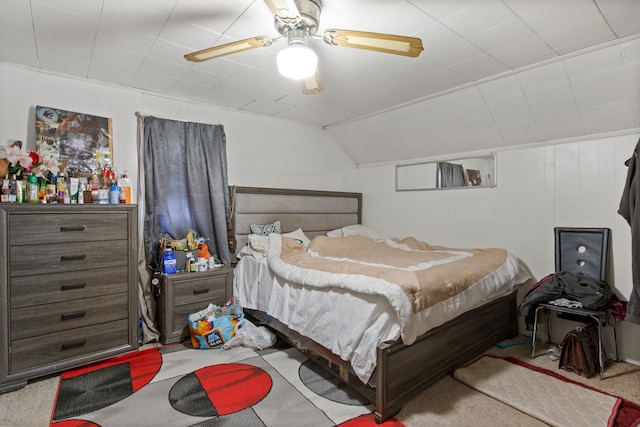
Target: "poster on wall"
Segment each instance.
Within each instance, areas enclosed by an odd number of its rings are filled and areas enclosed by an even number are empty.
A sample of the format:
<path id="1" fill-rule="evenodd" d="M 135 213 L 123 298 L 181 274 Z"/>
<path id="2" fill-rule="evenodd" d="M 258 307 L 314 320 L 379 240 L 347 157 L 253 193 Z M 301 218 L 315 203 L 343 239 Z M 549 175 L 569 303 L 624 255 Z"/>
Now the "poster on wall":
<path id="1" fill-rule="evenodd" d="M 97 173 L 105 166 L 112 166 L 112 151 L 113 147 L 112 132 L 112 119 L 43 106 L 37 106 L 35 111 L 36 143 L 40 155 L 58 158 L 60 164 L 66 163 L 67 173 L 71 175 L 78 173 L 82 175 L 88 175 Z"/>

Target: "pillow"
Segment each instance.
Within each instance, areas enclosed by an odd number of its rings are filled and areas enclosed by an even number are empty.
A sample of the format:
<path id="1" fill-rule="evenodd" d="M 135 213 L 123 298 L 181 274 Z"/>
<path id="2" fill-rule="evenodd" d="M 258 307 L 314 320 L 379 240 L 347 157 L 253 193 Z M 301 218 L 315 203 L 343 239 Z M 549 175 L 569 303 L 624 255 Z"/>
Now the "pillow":
<path id="1" fill-rule="evenodd" d="M 336 229 L 331 231 L 325 234 L 329 237 L 343 237 L 343 232 L 341 228 L 340 229 Z"/>
<path id="2" fill-rule="evenodd" d="M 380 235 L 376 232 L 363 225 L 359 224 L 354 225 L 346 226 L 342 228 L 343 236 L 359 236 L 368 237 L 374 239 L 381 239 Z"/>
<path id="3" fill-rule="evenodd" d="M 359 224 L 352 225 L 346 226 L 339 229 L 333 230 L 325 234 L 329 237 L 338 237 L 355 236 L 359 236 L 368 237 L 377 240 L 383 239 L 378 233 L 371 229 L 363 225 Z"/>
<path id="4" fill-rule="evenodd" d="M 269 243 L 268 236 L 254 234 L 250 234 L 248 237 L 248 244 L 251 249 L 256 252 L 261 253 L 266 255 L 268 248 Z"/>
<path id="5" fill-rule="evenodd" d="M 269 224 L 251 224 L 250 227 L 251 234 L 261 235 L 266 236 L 272 233 L 281 234 L 281 225 L 280 221 L 276 221 Z"/>
<path id="6" fill-rule="evenodd" d="M 248 240 L 247 245 L 240 250 L 236 256 L 238 258 L 249 255 L 258 260 L 259 260 L 267 256 L 268 248 L 268 236 L 252 234 L 247 235 Z"/>
<path id="7" fill-rule="evenodd" d="M 301 228 L 300 228 L 296 230 L 295 231 L 283 234 L 281 235 L 283 236 L 292 238 L 298 241 L 304 245 L 305 247 L 310 243 L 310 239 L 305 235 Z"/>

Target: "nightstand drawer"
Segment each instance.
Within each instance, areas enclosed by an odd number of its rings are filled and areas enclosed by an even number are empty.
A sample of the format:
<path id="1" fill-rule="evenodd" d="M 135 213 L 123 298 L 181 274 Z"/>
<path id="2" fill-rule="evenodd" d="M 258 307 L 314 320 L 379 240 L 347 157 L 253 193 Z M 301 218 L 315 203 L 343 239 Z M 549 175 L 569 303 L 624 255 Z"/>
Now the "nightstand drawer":
<path id="1" fill-rule="evenodd" d="M 44 302 L 51 303 L 67 301 L 84 298 L 127 292 L 128 286 L 128 266 L 110 268 L 32 276 L 15 277 L 10 279 L 11 305 L 12 309 L 39 305 Z"/>
<path id="2" fill-rule="evenodd" d="M 126 226 L 128 219 L 128 215 L 125 211 L 106 214 L 76 213 L 67 213 L 63 215 L 54 215 L 30 214 L 12 215 L 9 222 L 9 238 L 13 245 L 24 245 L 41 244 L 62 243 L 128 239 L 128 230 Z"/>
<path id="3" fill-rule="evenodd" d="M 193 303 L 197 303 L 210 302 L 220 306 L 226 302 L 225 285 L 227 279 L 225 275 L 215 276 L 198 277 L 198 273 L 192 273 L 193 278 L 183 278 L 179 281 L 173 282 L 175 289 L 173 290 L 175 299 L 174 302 L 176 306 Z M 206 305 L 199 309 L 203 309 Z"/>
<path id="4" fill-rule="evenodd" d="M 231 268 L 222 267 L 204 272 L 192 273 L 181 273 L 163 276 L 162 289 L 158 299 L 157 310 L 157 320 L 161 335 L 161 340 L 163 344 L 180 342 L 185 338 L 189 337 L 188 322 L 188 315 L 206 308 L 211 303 L 219 306 L 225 304 L 232 296 L 233 272 Z"/>
<path id="5" fill-rule="evenodd" d="M 199 311 L 207 307 L 209 302 L 203 302 L 177 306 L 174 309 L 174 318 L 173 331 L 182 331 L 182 336 L 184 337 L 189 336 L 188 319 L 188 315 Z M 216 303 L 214 300 L 213 303 L 219 305 L 225 304 Z"/>
<path id="6" fill-rule="evenodd" d="M 11 309 L 11 340 L 33 337 L 34 340 L 40 340 L 39 336 L 74 328 L 99 324 L 105 322 L 127 318 L 128 312 L 128 296 L 126 292 L 118 294 L 70 301 L 16 309 Z M 99 329 L 95 332 L 99 334 Z"/>
<path id="7" fill-rule="evenodd" d="M 105 323 L 98 326 L 89 326 L 73 329 L 44 336 L 39 339 L 28 338 L 12 341 L 10 354 L 9 369 L 10 373 L 31 368 L 36 368 L 49 364 L 121 346 L 123 348 L 129 344 L 128 319 L 123 319 L 117 321 Z"/>
<path id="8" fill-rule="evenodd" d="M 128 265 L 130 255 L 128 242 L 124 240 L 108 241 L 59 244 L 18 246 L 12 246 L 9 260 L 10 276 L 12 277 L 84 270 Z"/>

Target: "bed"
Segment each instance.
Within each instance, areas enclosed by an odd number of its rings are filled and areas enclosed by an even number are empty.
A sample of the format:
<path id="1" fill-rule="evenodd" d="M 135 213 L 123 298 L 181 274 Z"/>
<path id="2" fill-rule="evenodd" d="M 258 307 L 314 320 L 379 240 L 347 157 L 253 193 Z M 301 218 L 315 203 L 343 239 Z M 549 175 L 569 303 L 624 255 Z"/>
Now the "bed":
<path id="1" fill-rule="evenodd" d="M 528 278 L 516 258 L 506 252 L 506 260 L 499 276 L 483 278 L 477 283 L 496 282 L 498 290 L 488 295 L 471 295 L 441 302 L 438 306 L 455 306 L 461 310 L 453 312 L 439 312 L 440 308 L 422 310 L 398 308 L 394 299 L 381 295 L 377 291 L 363 292 L 360 284 L 356 292 L 350 287 L 361 279 L 364 284 L 370 280 L 359 272 L 327 276 L 327 286 L 309 286 L 301 273 L 307 272 L 306 266 L 290 266 L 291 261 L 301 255 L 298 245 L 316 250 L 323 243 L 344 242 L 351 249 L 353 242 L 386 246 L 389 242 L 361 225 L 362 197 L 361 193 L 314 191 L 248 187 L 234 187 L 232 196 L 234 213 L 231 229 L 241 256 L 234 273 L 234 294 L 249 316 L 269 326 L 313 360 L 356 390 L 374 405 L 376 422 L 381 423 L 398 413 L 404 404 L 424 388 L 454 368 L 474 358 L 499 341 L 518 334 L 516 293 L 518 285 Z M 250 228 L 252 224 L 272 225 L 278 222 L 279 232 L 257 238 Z M 408 243 L 404 241 L 392 243 L 394 251 Z M 255 248 L 265 245 L 259 256 L 247 247 Z M 466 251 L 453 251 L 452 256 L 465 257 Z M 293 256 L 287 257 L 287 247 L 293 248 Z M 328 233 L 341 238 L 325 237 Z M 350 286 L 340 286 L 344 280 Z M 397 298 L 403 299 L 401 291 Z"/>

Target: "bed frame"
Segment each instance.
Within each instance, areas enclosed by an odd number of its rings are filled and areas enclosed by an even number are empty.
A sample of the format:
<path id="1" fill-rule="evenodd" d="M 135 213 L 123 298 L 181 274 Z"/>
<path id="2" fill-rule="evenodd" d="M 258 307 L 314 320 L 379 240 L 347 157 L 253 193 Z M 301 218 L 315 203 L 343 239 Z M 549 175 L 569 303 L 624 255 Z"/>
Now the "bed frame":
<path id="1" fill-rule="evenodd" d="M 454 368 L 477 357 L 493 345 L 518 334 L 516 292 L 468 312 L 422 335 L 411 345 L 405 345 L 399 340 L 381 344 L 377 351 L 377 365 L 370 384 L 362 384 L 348 364 L 322 346 L 292 330 L 266 313 L 253 310 L 245 310 L 248 315 L 269 326 L 289 342 L 304 351 L 306 355 L 357 391 L 374 405 L 376 422 L 381 423 L 397 414 L 401 409 L 404 403 L 415 397 L 417 392 L 431 384 Z M 280 220 L 283 234 L 301 228 L 310 238 L 347 225 L 361 223 L 362 193 L 356 193 L 245 187 L 234 187 L 234 229 L 239 248 L 246 244 L 249 225 L 255 223 L 267 223 Z"/>

